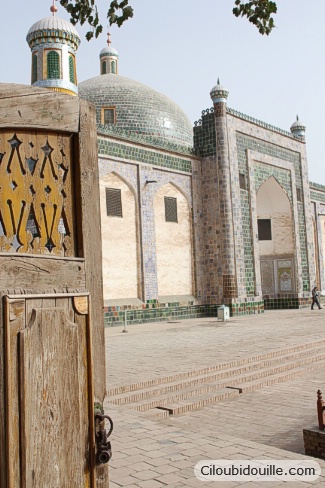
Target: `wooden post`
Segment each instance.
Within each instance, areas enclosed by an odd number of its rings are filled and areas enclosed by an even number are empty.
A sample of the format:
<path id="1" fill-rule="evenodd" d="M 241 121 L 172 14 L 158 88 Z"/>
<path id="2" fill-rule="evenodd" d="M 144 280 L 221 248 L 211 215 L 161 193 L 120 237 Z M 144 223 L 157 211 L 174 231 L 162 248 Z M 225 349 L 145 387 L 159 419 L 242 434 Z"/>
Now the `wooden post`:
<path id="1" fill-rule="evenodd" d="M 319 429 L 323 431 L 324 431 L 325 426 L 324 423 L 324 401 L 322 398 L 322 394 L 320 390 L 318 390 L 317 393 L 317 409 L 318 421 Z"/>

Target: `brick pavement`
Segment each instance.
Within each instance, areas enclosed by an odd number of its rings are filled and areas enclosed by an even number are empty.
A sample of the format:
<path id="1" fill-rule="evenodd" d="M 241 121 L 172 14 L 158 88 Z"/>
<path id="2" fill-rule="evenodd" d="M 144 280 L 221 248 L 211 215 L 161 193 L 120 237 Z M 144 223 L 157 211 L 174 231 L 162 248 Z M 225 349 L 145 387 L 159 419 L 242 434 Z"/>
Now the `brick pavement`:
<path id="1" fill-rule="evenodd" d="M 278 384 L 199 410 L 170 418 L 153 420 L 125 406 L 106 404 L 106 410 L 114 418 L 115 428 L 112 435 L 113 455 L 111 462 L 111 488 L 155 488 L 167 486 L 171 488 L 203 486 L 207 483 L 196 480 L 192 469 L 200 459 L 303 459 L 302 429 L 312 427 L 317 423 L 315 405 L 317 388 L 325 388 L 325 376 L 322 369 L 287 382 Z M 121 328 L 105 329 L 108 372 L 108 389 L 121 385 L 125 385 L 220 363 L 235 359 L 325 338 L 325 311 L 296 310 L 291 311 L 272 311 L 259 316 L 237 317 L 228 323 L 218 323 L 214 318 L 190 320 L 172 324 L 164 323 L 145 324 L 129 327 L 128 334 L 121 333 Z M 216 487 L 260 486 L 264 483 L 217 482 Z M 290 482 L 284 483 L 295 487 L 316 485 L 325 488 L 325 475 L 314 483 Z M 268 487 L 284 484 L 268 482 Z M 325 462 L 319 462 L 325 469 Z"/>

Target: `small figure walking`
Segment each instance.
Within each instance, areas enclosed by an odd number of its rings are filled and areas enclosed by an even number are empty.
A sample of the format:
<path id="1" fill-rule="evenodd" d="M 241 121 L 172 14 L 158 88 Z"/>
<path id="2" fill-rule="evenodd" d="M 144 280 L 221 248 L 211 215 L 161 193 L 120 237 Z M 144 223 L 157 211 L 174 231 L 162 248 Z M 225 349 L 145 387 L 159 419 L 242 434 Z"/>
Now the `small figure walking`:
<path id="1" fill-rule="evenodd" d="M 313 309 L 315 302 L 319 309 L 323 309 L 322 308 L 320 305 L 318 295 L 319 297 L 319 293 L 316 286 L 312 289 L 312 299 L 311 310 L 313 310 Z"/>

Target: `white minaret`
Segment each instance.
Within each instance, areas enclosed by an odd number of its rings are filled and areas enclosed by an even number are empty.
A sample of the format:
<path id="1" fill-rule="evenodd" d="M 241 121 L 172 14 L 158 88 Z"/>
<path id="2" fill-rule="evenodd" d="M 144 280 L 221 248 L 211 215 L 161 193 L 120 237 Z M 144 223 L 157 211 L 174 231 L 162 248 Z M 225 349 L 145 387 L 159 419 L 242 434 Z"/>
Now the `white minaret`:
<path id="1" fill-rule="evenodd" d="M 108 34 L 107 47 L 103 48 L 100 53 L 100 75 L 109 74 L 118 74 L 118 62 L 119 56 L 118 51 L 114 48 L 109 45 L 111 44 L 109 31 Z"/>
<path id="2" fill-rule="evenodd" d="M 80 43 L 80 39 L 77 31 L 71 23 L 61 18 L 56 15 L 57 9 L 53 0 L 53 4 L 50 9 L 53 14 L 37 22 L 29 29 L 26 39 L 32 52 L 31 79 L 31 84 L 35 86 L 39 86 L 74 95 L 78 93 L 75 55 Z"/>

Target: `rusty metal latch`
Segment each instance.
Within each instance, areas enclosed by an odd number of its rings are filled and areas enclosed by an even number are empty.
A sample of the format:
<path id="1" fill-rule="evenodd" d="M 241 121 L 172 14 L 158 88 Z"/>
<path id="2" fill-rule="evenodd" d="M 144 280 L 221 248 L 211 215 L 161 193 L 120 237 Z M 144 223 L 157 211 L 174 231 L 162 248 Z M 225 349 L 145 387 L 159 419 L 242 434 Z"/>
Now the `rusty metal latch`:
<path id="1" fill-rule="evenodd" d="M 97 451 L 96 452 L 96 464 L 103 464 L 108 463 L 112 456 L 112 450 L 110 441 L 107 440 L 111 434 L 113 430 L 113 421 L 108 415 L 104 415 L 104 411 L 95 410 L 95 438 Z M 106 430 L 105 425 L 105 420 L 108 420 L 110 427 L 108 431 Z"/>

